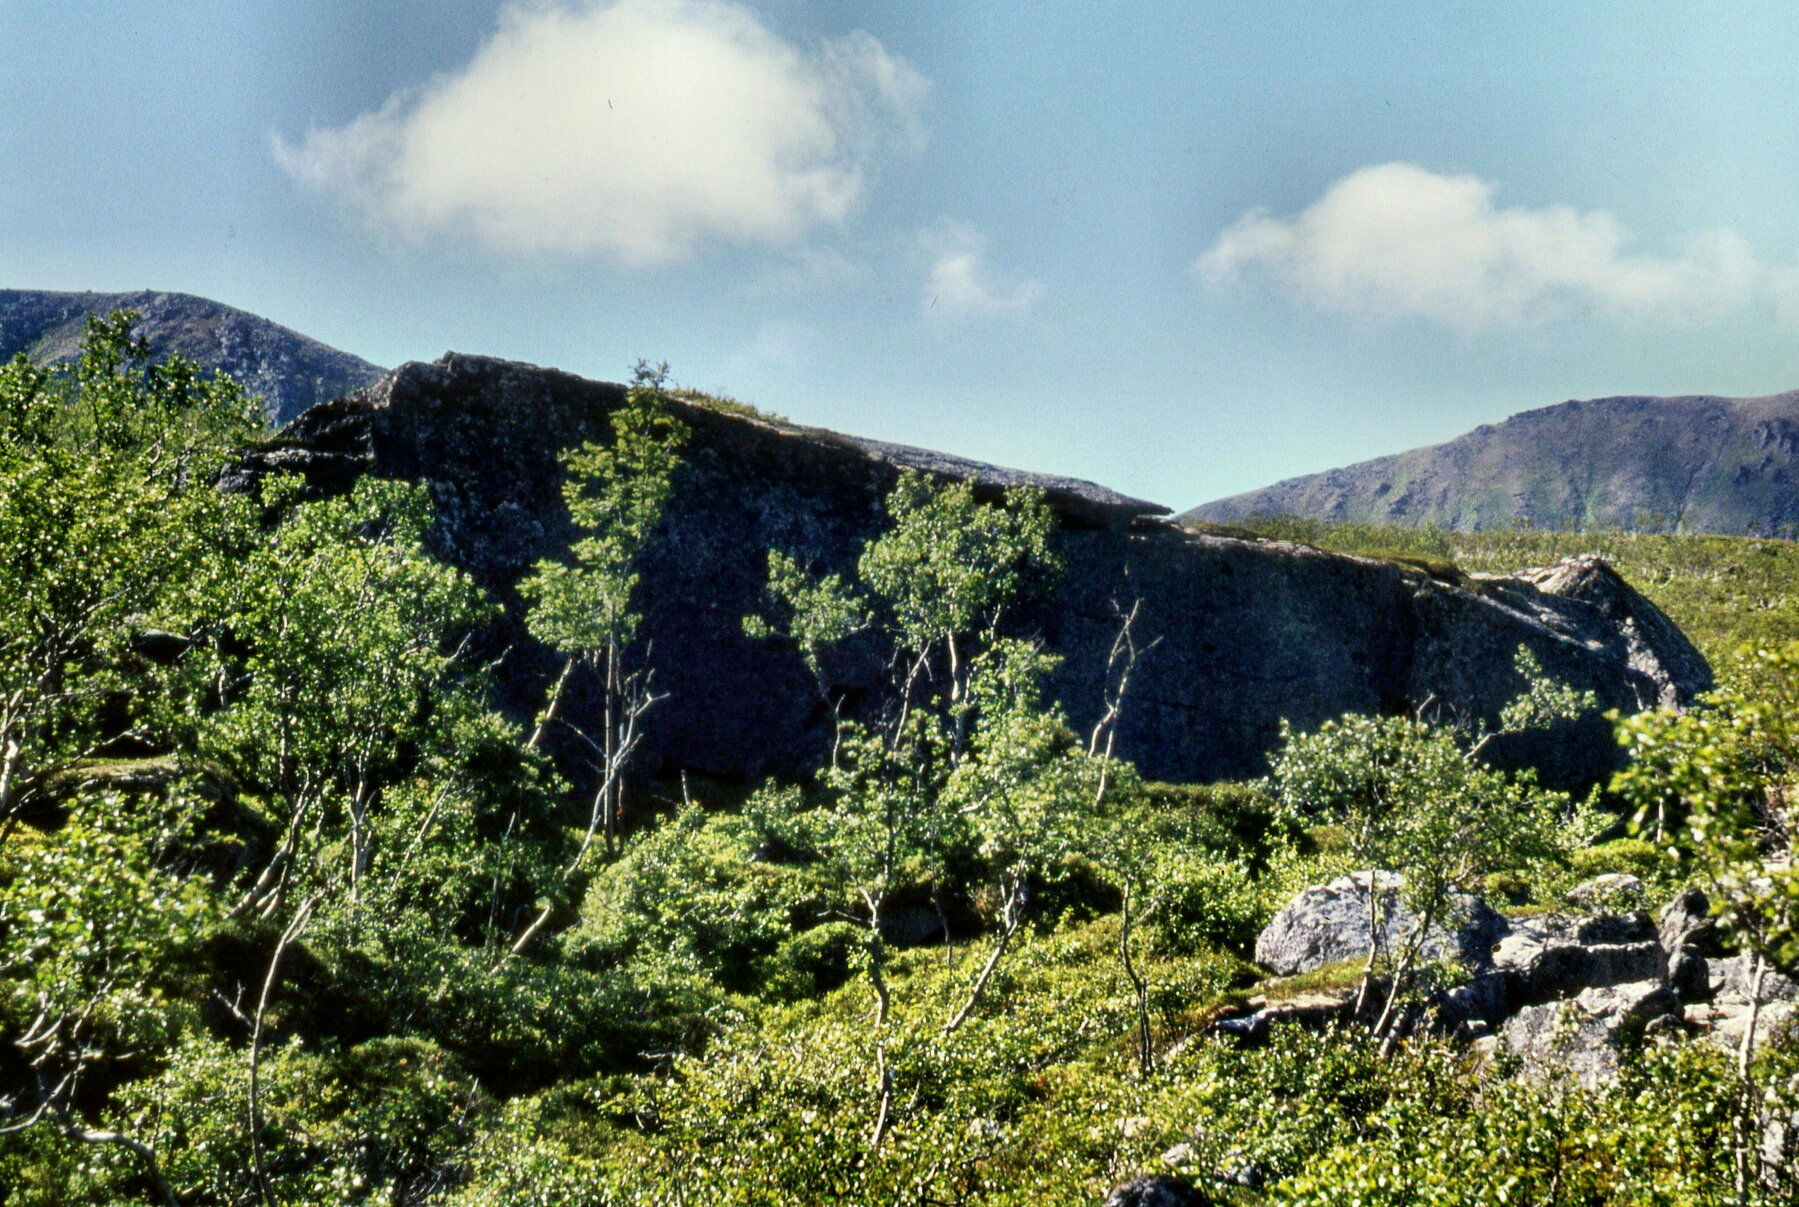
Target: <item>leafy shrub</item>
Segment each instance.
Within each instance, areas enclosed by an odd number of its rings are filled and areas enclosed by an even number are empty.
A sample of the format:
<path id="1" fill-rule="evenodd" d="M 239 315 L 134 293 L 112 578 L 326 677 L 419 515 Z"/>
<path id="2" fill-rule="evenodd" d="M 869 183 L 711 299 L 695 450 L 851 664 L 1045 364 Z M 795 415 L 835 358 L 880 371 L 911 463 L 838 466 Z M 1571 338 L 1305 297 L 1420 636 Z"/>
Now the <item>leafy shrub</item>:
<path id="1" fill-rule="evenodd" d="M 1291 838 L 1277 804 L 1258 783 L 1229 781 L 1199 785 L 1152 783 L 1144 785 L 1144 797 L 1153 810 L 1181 819 L 1184 840 L 1196 842 L 1211 851 L 1241 859 L 1252 872 L 1261 872 L 1276 849 Z"/>
<path id="2" fill-rule="evenodd" d="M 1495 1203 L 1569 1202 L 1683 1207 L 1688 1204 L 1772 1203 L 1788 1201 L 1769 1188 L 1752 1186 L 1740 1199 L 1732 1191 L 1730 1124 L 1734 1091 L 1726 1054 L 1709 1044 L 1685 1044 L 1651 1049 L 1616 1085 L 1599 1091 L 1573 1090 L 1531 1082 L 1498 1080 L 1483 1088 L 1475 1101 L 1472 1084 L 1444 1106 L 1412 1095 L 1397 1096 L 1369 1119 L 1359 1135 L 1348 1138 L 1271 1192 L 1273 1201 L 1293 1207 L 1338 1207 L 1347 1202 L 1383 1207 L 1483 1207 Z"/>
<path id="3" fill-rule="evenodd" d="M 836 920 L 789 936 L 771 953 L 758 962 L 757 977 L 761 995 L 773 1001 L 795 1001 L 821 996 L 843 984 L 856 969 L 866 937 L 863 929 L 849 922 Z"/>
<path id="4" fill-rule="evenodd" d="M 803 864 L 754 857 L 761 844 L 761 828 L 749 819 L 728 815 L 712 816 L 692 806 L 638 837 L 618 860 L 600 870 L 590 881 L 582 902 L 580 923 L 563 941 L 568 954 L 592 967 L 631 967 L 647 972 L 688 968 L 732 993 L 758 993 L 763 976 L 781 963 L 768 964 L 799 930 L 810 926 L 826 911 L 817 876 Z M 802 950 L 789 948 L 789 956 L 803 960 Z M 813 944 L 820 956 L 824 954 L 823 939 Z"/>
<path id="5" fill-rule="evenodd" d="M 1625 838 L 1573 851 L 1569 857 L 1569 872 L 1578 881 L 1608 874 L 1633 874 L 1651 885 L 1667 880 L 1675 870 L 1667 851 L 1641 839 Z"/>
<path id="6" fill-rule="evenodd" d="M 1146 920 L 1156 949 L 1165 953 L 1191 955 L 1218 946 L 1241 951 L 1251 947 L 1268 918 L 1264 898 L 1243 864 L 1201 849 L 1174 847 L 1158 851 L 1154 896 L 1157 904 Z"/>
<path id="7" fill-rule="evenodd" d="M 418 1201 L 458 1180 L 460 1155 L 491 1105 L 457 1060 L 427 1041 L 386 1036 L 348 1048 L 307 1050 L 296 1042 L 265 1051 L 259 1078 L 263 1121 L 260 1162 L 276 1202 Z M 259 1164 L 243 1119 L 248 1090 L 247 1064 L 240 1048 L 196 1036 L 175 1050 L 162 1076 L 135 1085 L 122 1098 L 123 1107 L 151 1123 L 144 1138 L 164 1153 L 170 1186 L 184 1199 L 223 1204 L 254 1204 L 263 1201 L 254 1172 Z"/>

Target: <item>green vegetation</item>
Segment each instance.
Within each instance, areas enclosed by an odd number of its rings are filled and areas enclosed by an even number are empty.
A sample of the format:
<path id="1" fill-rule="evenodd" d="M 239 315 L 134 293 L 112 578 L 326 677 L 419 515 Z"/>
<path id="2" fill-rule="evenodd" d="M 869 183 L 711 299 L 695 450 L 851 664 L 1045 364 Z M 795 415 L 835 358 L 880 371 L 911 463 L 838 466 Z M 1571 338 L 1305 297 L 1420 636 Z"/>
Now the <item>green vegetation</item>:
<path id="1" fill-rule="evenodd" d="M 1400 936 L 1398 952 L 1381 952 L 1385 892 L 1368 892 L 1368 933 L 1374 937 L 1358 992 L 1358 1013 L 1386 953 L 1391 969 L 1390 986 L 1374 1032 L 1383 1038 L 1398 1020 L 1395 1010 L 1420 959 L 1427 936 L 1454 912 L 1459 897 L 1479 892 L 1487 875 L 1567 859 L 1601 828 L 1562 794 L 1539 789 L 1530 775 L 1508 776 L 1480 762 L 1479 753 L 1493 738 L 1541 727 L 1592 707 L 1591 701 L 1545 681 L 1534 659 L 1520 651 L 1519 670 L 1531 687 L 1503 710 L 1500 728 L 1464 733 L 1409 716 L 1346 716 L 1305 735 L 1286 729 L 1268 776 L 1277 799 L 1299 821 L 1333 820 L 1343 828 L 1347 856 L 1354 867 L 1384 869 L 1405 877 L 1396 897 L 1416 921 Z"/>
<path id="2" fill-rule="evenodd" d="M 1697 880 L 1721 901 L 1720 925 L 1771 970 L 1799 963 L 1784 807 L 1798 764 L 1799 654 L 1771 648 L 1697 713 L 1624 722 L 1634 761 L 1617 786 L 1641 833 L 1598 846 L 1592 810 L 1481 760 L 1491 738 L 1551 721 L 1580 703 L 1521 660 L 1522 693 L 1494 730 L 1461 731 L 1414 717 L 1343 717 L 1309 733 L 1287 730 L 1264 783 L 1149 785 L 1111 753 L 1140 642 L 1125 609 L 1101 722 L 1077 734 L 1044 690 L 1054 660 L 1011 623 L 1058 571 L 1050 510 L 1028 490 L 987 505 L 968 489 L 905 474 L 886 501 L 888 525 L 837 575 L 769 550 L 764 608 L 743 622 L 754 639 L 789 644 L 812 670 L 837 739 L 824 766 L 796 782 L 692 786 L 691 798 L 634 828 L 619 825 L 619 797 L 657 700 L 638 569 L 676 495 L 684 439 L 661 371 L 641 372 L 607 442 L 569 451 L 564 496 L 577 538 L 566 560 L 540 563 L 521 585 L 527 629 L 560 660 L 532 724 L 499 713 L 488 668 L 467 653 L 494 607 L 468 577 L 429 554 L 430 502 L 421 489 L 370 480 L 329 499 L 275 476 L 251 496 L 215 490 L 217 471 L 256 434 L 242 393 L 181 363 L 147 369 L 125 318 L 95 324 L 78 368 L 0 370 L 0 1203 L 25 1204 L 1080 1204 L 1145 1171 L 1178 1170 L 1224 1204 L 1768 1204 L 1790 1201 L 1790 1169 L 1760 1156 L 1759 1110 L 1790 1110 L 1799 1057 L 1786 1045 L 1650 1041 L 1609 1088 L 1550 1087 L 1398 1021 L 1448 970 L 1423 964 L 1419 927 L 1394 951 L 1263 986 L 1248 958 L 1259 930 L 1296 889 L 1375 863 L 1403 872 L 1414 912 L 1446 918 L 1465 889 L 1541 910 L 1599 871 L 1643 875 L 1656 903 Z M 1773 543 L 1618 539 L 1638 560 L 1600 548 L 1721 645 L 1774 632 L 1787 604 Z M 1274 1027 L 1266 1046 L 1239 1046 L 1211 1026 L 1250 1003 L 1374 983 L 1388 991 L 1374 1029 Z M 1558 534 L 1452 538 L 1379 532 L 1379 544 L 1436 574 L 1558 554 Z M 849 641 L 890 651 L 888 689 L 857 710 L 832 693 L 825 665 Z M 1703 600 L 1698 577 L 1730 560 L 1771 607 Z"/>
<path id="3" fill-rule="evenodd" d="M 1668 614 L 1716 665 L 1726 662 L 1745 649 L 1778 646 L 1799 639 L 1799 546 L 1789 541 L 1716 536 L 1676 536 L 1619 531 L 1499 530 L 1465 533 L 1439 529 L 1340 524 L 1283 517 L 1252 520 L 1236 532 L 1299 542 L 1330 550 L 1411 562 L 1438 577 L 1456 578 L 1459 573 L 1503 574 L 1583 554 L 1599 555 Z"/>

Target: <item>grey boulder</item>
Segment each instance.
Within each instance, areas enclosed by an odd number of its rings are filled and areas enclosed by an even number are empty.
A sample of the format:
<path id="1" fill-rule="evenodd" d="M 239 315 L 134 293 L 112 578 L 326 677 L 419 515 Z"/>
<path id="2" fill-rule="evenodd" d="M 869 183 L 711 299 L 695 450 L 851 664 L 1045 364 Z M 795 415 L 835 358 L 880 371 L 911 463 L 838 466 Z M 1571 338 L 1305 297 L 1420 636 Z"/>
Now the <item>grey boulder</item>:
<path id="1" fill-rule="evenodd" d="M 1302 891 L 1279 912 L 1257 938 L 1255 960 L 1280 976 L 1291 976 L 1369 954 L 1376 934 L 1383 952 L 1395 951 L 1419 920 L 1399 900 L 1404 877 L 1387 871 L 1359 871 Z M 1456 957 L 1471 968 L 1485 967 L 1494 945 L 1505 932 L 1505 920 L 1477 897 L 1461 894 L 1454 897 L 1448 918 L 1432 927 L 1420 952 L 1423 960 Z M 1375 893 L 1374 912 L 1379 927 L 1371 927 L 1370 893 Z"/>
<path id="2" fill-rule="evenodd" d="M 1658 939 L 1667 957 L 1666 975 L 1670 986 L 1683 1001 L 1690 1002 L 1704 1000 L 1712 995 L 1710 961 L 1722 955 L 1721 941 L 1706 894 L 1696 887 L 1689 887 L 1666 904 L 1658 915 Z"/>
<path id="3" fill-rule="evenodd" d="M 1663 981 L 1668 961 L 1649 918 L 1641 913 L 1580 916 L 1552 915 L 1511 921 L 1509 931 L 1493 951 L 1493 971 L 1507 980 L 1511 1005 L 1533 1005 L 1575 996 L 1581 992 L 1634 982 Z"/>
<path id="4" fill-rule="evenodd" d="M 1210 1207 L 1214 1200 L 1200 1191 L 1189 1180 L 1173 1175 L 1159 1174 L 1136 1178 L 1114 1189 L 1104 1202 L 1104 1207 Z"/>
<path id="5" fill-rule="evenodd" d="M 1622 1051 L 1661 1019 L 1678 1019 L 1679 1003 L 1662 980 L 1658 979 L 1585 988 L 1573 997 L 1522 1008 L 1505 1023 L 1500 1032 L 1507 1049 L 1522 1060 L 1532 1076 L 1545 1077 L 1563 1071 L 1590 1089 L 1605 1084 L 1616 1076 Z"/>

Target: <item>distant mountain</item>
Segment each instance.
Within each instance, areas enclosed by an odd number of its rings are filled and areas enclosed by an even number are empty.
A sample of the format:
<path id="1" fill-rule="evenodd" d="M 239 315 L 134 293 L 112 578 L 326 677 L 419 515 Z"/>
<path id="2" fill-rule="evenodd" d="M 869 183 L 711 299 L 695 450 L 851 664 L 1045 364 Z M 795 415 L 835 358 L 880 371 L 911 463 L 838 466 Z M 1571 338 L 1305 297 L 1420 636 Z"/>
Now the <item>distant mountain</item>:
<path id="1" fill-rule="evenodd" d="M 0 290 L 0 361 L 22 352 L 40 363 L 64 362 L 76 357 L 88 314 L 129 308 L 143 316 L 136 330 L 159 359 L 179 352 L 209 369 L 225 372 L 261 398 L 272 421 L 283 425 L 313 404 L 352 392 L 378 379 L 386 370 L 263 318 L 208 299 L 180 293 L 149 291 L 113 293 Z"/>
<path id="2" fill-rule="evenodd" d="M 1475 530 L 1522 525 L 1540 528 L 1615 528 L 1638 531 L 1792 537 L 1799 534 L 1799 391 L 1758 398 L 1628 396 L 1569 402 L 1521 413 L 1497 425 L 1484 425 L 1449 442 L 1282 482 L 1196 507 L 1177 518 L 1182 521 L 1232 522 L 1256 515 L 1291 515 L 1317 519 Z"/>

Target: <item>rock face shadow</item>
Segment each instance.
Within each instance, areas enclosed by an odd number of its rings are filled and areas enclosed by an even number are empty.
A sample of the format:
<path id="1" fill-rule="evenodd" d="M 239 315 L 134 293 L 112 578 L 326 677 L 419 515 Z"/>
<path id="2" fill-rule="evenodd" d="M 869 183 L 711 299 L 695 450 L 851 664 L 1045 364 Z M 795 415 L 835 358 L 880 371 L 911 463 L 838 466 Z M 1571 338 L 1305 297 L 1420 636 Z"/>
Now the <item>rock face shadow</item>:
<path id="1" fill-rule="evenodd" d="M 648 764 L 737 778 L 808 770 L 826 750 L 830 711 L 793 648 L 744 636 L 742 616 L 761 607 L 766 549 L 781 548 L 818 573 L 852 573 L 860 546 L 884 527 L 883 498 L 903 468 L 972 482 L 989 499 L 1015 484 L 1041 487 L 1060 522 L 1053 543 L 1064 570 L 1011 618 L 1012 629 L 1062 657 L 1050 690 L 1082 733 L 1099 717 L 1119 608 L 1143 601 L 1135 632 L 1156 646 L 1139 665 L 1119 729 L 1117 751 L 1153 779 L 1192 783 L 1260 774 L 1284 718 L 1305 729 L 1344 712 L 1387 713 L 1431 705 L 1463 721 L 1490 720 L 1523 685 L 1513 666 L 1520 645 L 1533 651 L 1549 674 L 1597 697 L 1600 711 L 1688 703 L 1712 683 L 1706 662 L 1669 621 L 1597 558 L 1505 578 L 1446 581 L 1412 565 L 1334 554 L 1282 542 L 1186 532 L 1162 519 L 1166 509 L 1078 480 L 1037 475 L 679 401 L 672 403 L 692 431 L 665 522 L 644 558 L 641 600 L 663 702 L 648 721 Z M 451 354 L 432 364 L 410 363 L 357 394 L 312 408 L 227 476 L 229 487 L 251 490 L 268 473 L 299 472 L 320 492 L 343 491 L 361 474 L 426 483 L 438 507 L 434 547 L 485 585 L 506 609 L 485 642 L 502 663 L 507 704 L 522 717 L 539 707 L 556 661 L 525 634 L 515 584 L 537 559 L 565 556 L 572 535 L 560 504 L 560 449 L 604 437 L 625 388 L 513 362 Z M 1598 711 L 1548 735 L 1495 749 L 1501 761 L 1537 767 L 1551 786 L 1580 786 L 1608 773 L 1621 755 Z M 827 697 L 877 709 L 885 652 L 866 641 L 834 652 L 827 665 Z"/>

